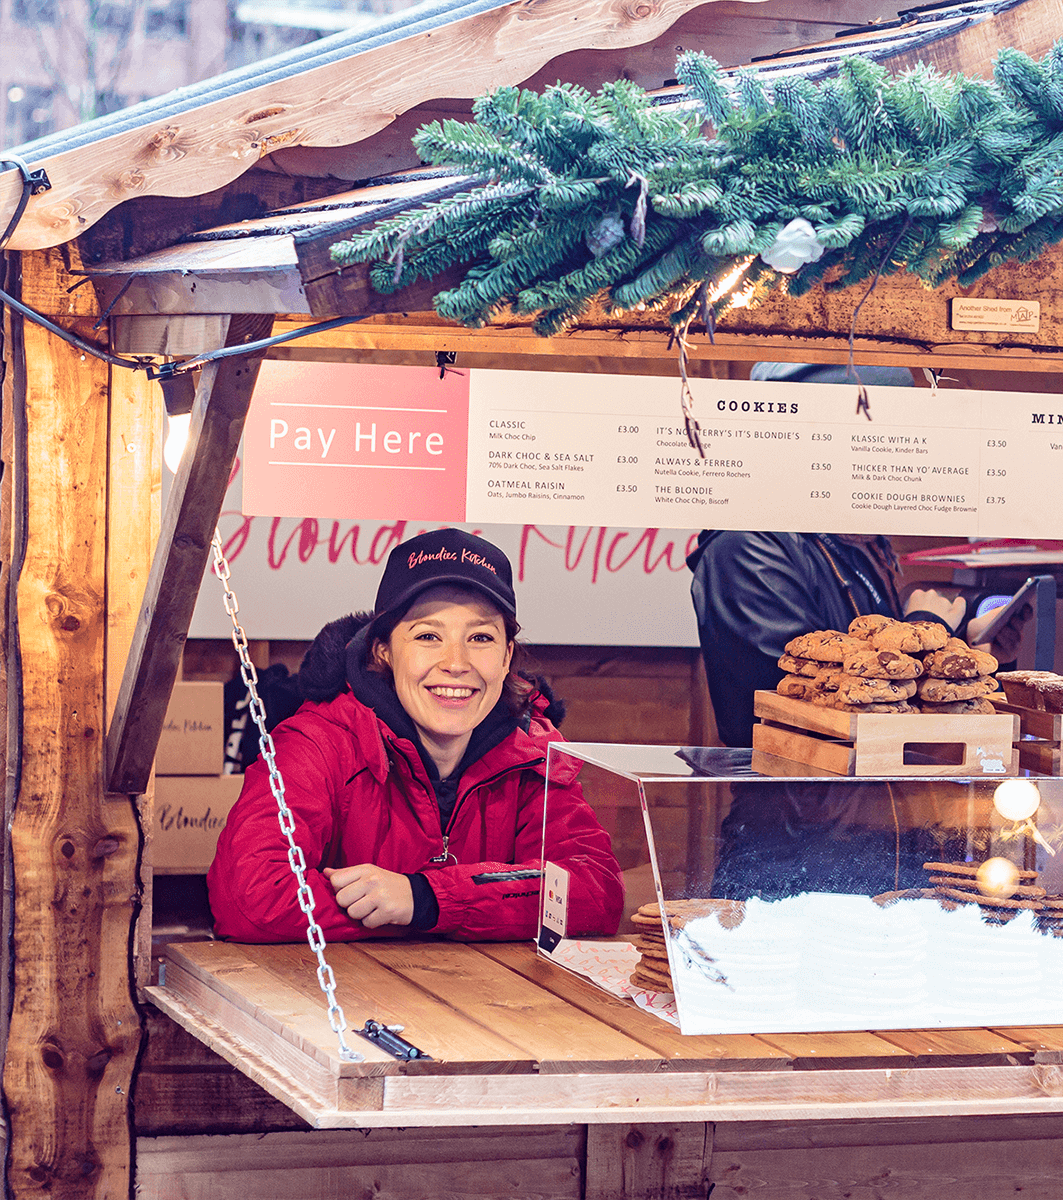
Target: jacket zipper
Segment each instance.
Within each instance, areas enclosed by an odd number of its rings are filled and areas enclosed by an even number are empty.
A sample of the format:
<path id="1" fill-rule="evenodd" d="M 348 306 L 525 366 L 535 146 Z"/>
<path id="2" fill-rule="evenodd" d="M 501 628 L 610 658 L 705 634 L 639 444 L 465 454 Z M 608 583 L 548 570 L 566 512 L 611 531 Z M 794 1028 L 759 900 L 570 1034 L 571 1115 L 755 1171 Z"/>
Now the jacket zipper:
<path id="1" fill-rule="evenodd" d="M 483 786 L 490 784 L 515 770 L 522 770 L 539 765 L 545 761 L 545 756 L 506 768 L 487 778 L 475 784 L 459 797 L 455 804 L 446 828 L 443 832 L 443 851 L 441 855 L 433 857 L 429 861 L 434 864 L 445 865 L 449 859 L 453 858 L 456 864 L 458 860 L 449 851 L 450 830 L 452 829 L 455 818 L 461 805 L 472 792 Z"/>

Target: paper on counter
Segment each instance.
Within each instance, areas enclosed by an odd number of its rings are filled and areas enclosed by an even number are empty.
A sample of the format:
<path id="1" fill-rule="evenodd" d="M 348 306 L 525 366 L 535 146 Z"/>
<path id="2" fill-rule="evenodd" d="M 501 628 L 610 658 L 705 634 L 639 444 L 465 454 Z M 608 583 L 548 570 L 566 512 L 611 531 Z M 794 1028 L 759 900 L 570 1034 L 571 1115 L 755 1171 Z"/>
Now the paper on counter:
<path id="1" fill-rule="evenodd" d="M 611 995 L 631 1000 L 640 1008 L 678 1027 L 679 1023 L 674 994 L 668 992 L 655 992 L 633 986 L 629 978 L 640 958 L 640 953 L 632 943 L 621 941 L 594 941 L 574 939 L 562 941 L 550 955 L 551 960 L 585 978 Z"/>

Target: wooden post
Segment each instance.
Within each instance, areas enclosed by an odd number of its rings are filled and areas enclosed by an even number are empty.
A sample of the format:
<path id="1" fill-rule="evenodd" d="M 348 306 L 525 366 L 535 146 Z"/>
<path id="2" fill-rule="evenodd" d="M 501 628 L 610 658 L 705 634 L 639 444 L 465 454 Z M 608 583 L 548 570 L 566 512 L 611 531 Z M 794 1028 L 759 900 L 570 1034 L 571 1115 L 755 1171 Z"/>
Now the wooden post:
<path id="1" fill-rule="evenodd" d="M 136 869 L 140 845 L 136 815 L 128 797 L 107 797 L 103 788 L 108 446 L 108 368 L 34 325 L 13 319 L 25 344 L 8 398 L 13 440 L 12 518 L 16 547 L 24 536 L 21 569 L 13 574 L 8 616 L 9 672 L 21 672 L 8 693 L 20 719 L 21 761 L 13 762 L 11 840 L 15 885 L 13 924 L 13 1007 L 2 1082 L 11 1127 L 7 1181 L 16 1197 L 124 1197 L 130 1190 L 131 1153 L 129 1092 L 141 1029 L 130 988 L 129 941 L 137 904 Z M 24 275 L 31 276 L 38 256 L 25 256 Z M 88 323 L 79 322 L 78 333 L 95 338 Z"/>
<path id="2" fill-rule="evenodd" d="M 22 342 L 22 323 L 11 310 L 5 306 L 0 312 L 0 382 L 2 407 L 0 421 L 0 623 L 0 776 L 4 789 L 3 828 L 10 828 L 17 770 L 8 771 L 9 762 L 14 767 L 18 760 L 20 727 L 16 704 L 10 704 L 9 685 L 17 685 L 17 642 L 10 612 L 13 599 L 11 593 L 21 559 L 20 542 L 21 522 L 15 522 L 15 456 L 13 452 L 15 421 L 15 398 L 19 397 L 20 412 L 25 386 L 25 363 Z M 0 895 L 0 946 L 7 948 L 11 945 L 13 893 L 10 842 L 5 836 L 0 856 L 2 884 Z M 0 973 L 0 1045 L 6 1045 L 11 1002 L 8 960 L 5 952 Z M 8 265 L 15 257 L 0 255 L 0 277 L 8 290 L 16 285 L 6 277 L 16 274 Z"/>
<path id="3" fill-rule="evenodd" d="M 709 1193 L 714 1126 L 699 1121 L 663 1125 L 588 1125 L 585 1189 L 586 1200 L 699 1200 Z"/>
<path id="4" fill-rule="evenodd" d="M 204 367 L 198 388 L 188 447 L 170 495 L 160 537 L 108 737 L 109 789 L 138 795 L 146 788 L 192 614 L 261 360 L 261 356 L 224 359 Z M 237 345 L 267 337 L 273 320 L 269 316 L 233 317 L 226 344 Z"/>
<path id="5" fill-rule="evenodd" d="M 112 716 L 140 610 L 160 525 L 162 401 L 160 387 L 143 373 L 116 367 L 111 370 L 109 440 L 107 566 L 107 632 L 104 686 L 107 720 Z M 152 880 L 150 868 L 141 871 L 142 906 L 136 935 L 134 961 L 137 989 L 148 985 L 151 969 L 151 910 Z M 145 851 L 141 861 L 150 863 L 150 841 L 153 828 L 154 782 L 152 778 L 145 794 L 136 799 Z"/>

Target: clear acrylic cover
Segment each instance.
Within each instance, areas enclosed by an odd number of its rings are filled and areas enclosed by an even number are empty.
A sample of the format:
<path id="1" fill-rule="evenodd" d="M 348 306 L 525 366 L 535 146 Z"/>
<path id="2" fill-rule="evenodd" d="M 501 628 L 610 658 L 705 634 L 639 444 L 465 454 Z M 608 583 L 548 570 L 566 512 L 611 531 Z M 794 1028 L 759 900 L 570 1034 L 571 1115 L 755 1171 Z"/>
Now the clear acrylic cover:
<path id="1" fill-rule="evenodd" d="M 671 978 L 682 1033 L 703 1034 L 1055 1024 L 1063 1017 L 1063 852 L 1063 779 L 1050 777 L 996 779 L 771 777 L 751 771 L 749 750 L 557 742 L 549 748 L 545 830 L 551 829 L 551 779 L 580 765 L 579 783 L 611 839 L 627 888 L 622 937 L 650 930 L 645 966 Z M 567 933 L 548 865 L 540 952 L 549 955 Z M 656 901 L 667 917 L 632 925 L 631 913 Z"/>

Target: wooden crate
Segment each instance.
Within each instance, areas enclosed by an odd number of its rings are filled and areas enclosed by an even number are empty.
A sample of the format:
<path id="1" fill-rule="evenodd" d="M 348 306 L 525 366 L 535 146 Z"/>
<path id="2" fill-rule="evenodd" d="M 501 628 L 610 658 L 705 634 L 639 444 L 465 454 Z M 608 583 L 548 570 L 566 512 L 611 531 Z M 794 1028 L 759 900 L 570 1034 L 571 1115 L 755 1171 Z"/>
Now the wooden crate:
<path id="1" fill-rule="evenodd" d="M 1019 735 L 1015 744 L 1019 757 L 1019 768 L 1047 775 L 1061 775 L 1061 738 L 1063 734 L 1063 715 L 1010 704 L 1003 695 L 989 697 L 999 712 L 1016 716 L 1019 722 Z"/>
<path id="2" fill-rule="evenodd" d="M 968 715 L 851 713 L 822 707 L 767 691 L 755 692 L 754 712 L 761 722 L 753 727 L 753 750 L 842 776 L 999 776 L 1019 773 L 1019 752 L 1013 747 L 1018 738 L 1019 718 L 1007 713 Z"/>

